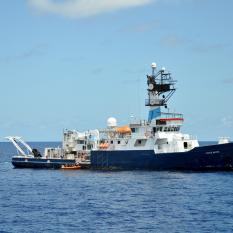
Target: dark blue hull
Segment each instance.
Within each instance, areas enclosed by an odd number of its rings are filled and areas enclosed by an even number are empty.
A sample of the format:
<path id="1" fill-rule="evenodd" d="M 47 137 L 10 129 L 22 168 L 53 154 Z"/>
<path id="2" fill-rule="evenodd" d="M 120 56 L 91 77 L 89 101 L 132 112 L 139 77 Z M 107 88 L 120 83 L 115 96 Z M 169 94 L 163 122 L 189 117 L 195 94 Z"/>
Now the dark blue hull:
<path id="1" fill-rule="evenodd" d="M 227 144 L 216 145 L 208 146 L 198 147 L 188 152 L 171 153 L 155 154 L 153 150 L 116 151 L 107 151 L 100 150 L 91 152 L 91 169 L 116 170 L 182 170 L 202 170 L 200 171 L 209 170 L 233 170 L 233 143 L 229 143 Z"/>
<path id="2" fill-rule="evenodd" d="M 75 164 L 75 160 L 65 159 L 51 159 L 33 158 L 29 158 L 13 157 L 12 159 L 12 163 L 15 168 L 30 168 L 49 169 L 59 169 L 63 166 L 61 165 L 73 165 Z"/>

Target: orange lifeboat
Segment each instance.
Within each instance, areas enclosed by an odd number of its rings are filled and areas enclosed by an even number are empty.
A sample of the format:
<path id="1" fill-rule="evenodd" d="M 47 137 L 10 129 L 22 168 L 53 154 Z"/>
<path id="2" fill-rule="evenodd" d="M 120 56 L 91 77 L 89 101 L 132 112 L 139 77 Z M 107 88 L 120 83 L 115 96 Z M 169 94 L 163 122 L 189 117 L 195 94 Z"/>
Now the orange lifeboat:
<path id="1" fill-rule="evenodd" d="M 124 126 L 116 128 L 116 132 L 122 134 L 131 134 L 132 131 L 131 130 L 129 126 Z"/>

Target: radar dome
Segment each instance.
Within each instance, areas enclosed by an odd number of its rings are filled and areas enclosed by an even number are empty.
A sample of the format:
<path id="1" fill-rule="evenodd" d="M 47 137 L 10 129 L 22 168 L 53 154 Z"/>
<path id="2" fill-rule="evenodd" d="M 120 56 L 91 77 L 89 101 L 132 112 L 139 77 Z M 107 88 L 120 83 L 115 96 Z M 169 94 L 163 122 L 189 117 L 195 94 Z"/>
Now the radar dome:
<path id="1" fill-rule="evenodd" d="M 117 126 L 117 122 L 116 118 L 112 117 L 110 117 L 109 119 L 108 117 L 107 124 L 108 129 L 109 128 L 116 127 Z"/>
<path id="2" fill-rule="evenodd" d="M 156 70 L 157 64 L 153 62 L 151 65 L 151 66 L 154 70 L 155 68 Z"/>

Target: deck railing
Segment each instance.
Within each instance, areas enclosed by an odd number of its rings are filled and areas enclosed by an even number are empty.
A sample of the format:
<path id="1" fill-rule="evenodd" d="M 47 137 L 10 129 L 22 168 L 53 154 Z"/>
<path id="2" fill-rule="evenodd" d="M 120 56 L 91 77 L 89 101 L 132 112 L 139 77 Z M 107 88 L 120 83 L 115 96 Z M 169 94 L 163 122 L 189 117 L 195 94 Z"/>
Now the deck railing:
<path id="1" fill-rule="evenodd" d="M 161 114 L 161 118 L 166 118 L 164 119 L 171 118 L 179 118 L 183 119 L 183 114 L 173 113 L 166 113 L 162 112 Z"/>

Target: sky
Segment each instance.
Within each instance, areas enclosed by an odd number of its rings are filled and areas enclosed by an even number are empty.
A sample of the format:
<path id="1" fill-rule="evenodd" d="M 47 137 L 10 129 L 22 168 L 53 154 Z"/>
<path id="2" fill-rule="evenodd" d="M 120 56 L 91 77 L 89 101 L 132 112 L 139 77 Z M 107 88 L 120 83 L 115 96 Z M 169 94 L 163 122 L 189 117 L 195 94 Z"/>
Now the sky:
<path id="1" fill-rule="evenodd" d="M 23 136 L 26 141 L 53 141 L 62 140 L 62 129 L 75 129 L 81 131 L 89 129 L 104 128 L 108 117 L 116 117 L 120 126 L 128 123 L 131 115 L 137 118 L 147 119 L 148 110 L 144 105 L 146 96 L 146 74 L 151 73 L 150 63 L 156 62 L 159 67 L 164 67 L 172 73 L 173 78 L 177 80 L 177 91 L 169 102 L 170 109 L 184 114 L 185 121 L 182 132 L 191 134 L 201 140 L 217 140 L 221 136 L 229 136 L 233 141 L 233 32 L 232 28 L 233 20 L 233 1 L 224 0 L 91 0 L 2 0 L 0 4 L 0 79 L 1 83 L 0 100 L 1 111 L 0 120 L 0 141 L 6 136 L 13 135 Z"/>

